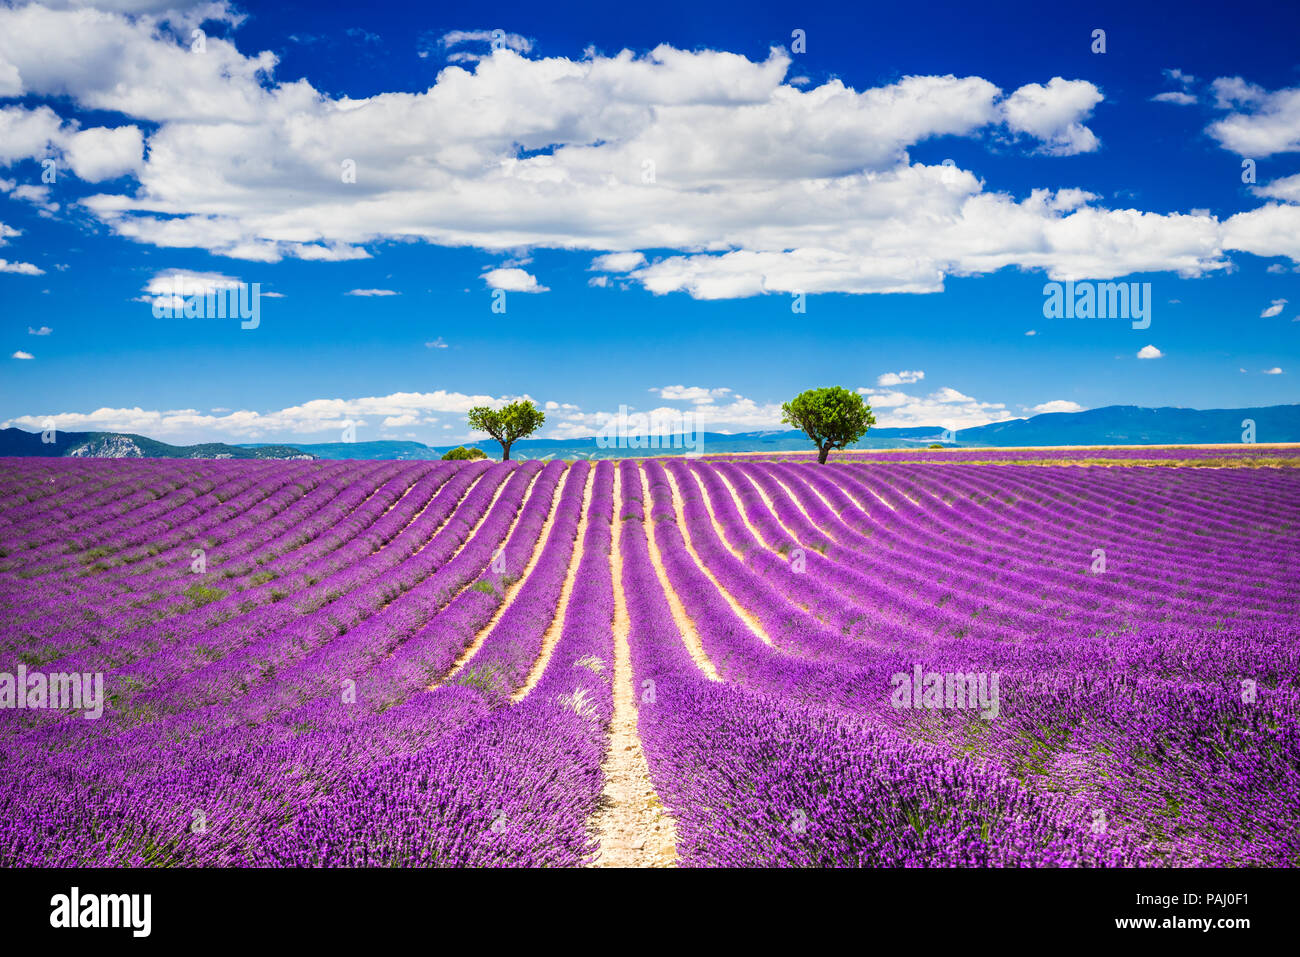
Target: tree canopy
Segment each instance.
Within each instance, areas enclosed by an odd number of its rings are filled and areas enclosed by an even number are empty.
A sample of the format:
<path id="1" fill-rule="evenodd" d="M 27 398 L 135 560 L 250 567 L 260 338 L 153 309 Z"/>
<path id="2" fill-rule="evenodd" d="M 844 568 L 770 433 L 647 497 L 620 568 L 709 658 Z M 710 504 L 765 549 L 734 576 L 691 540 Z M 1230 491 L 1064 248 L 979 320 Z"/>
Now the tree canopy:
<path id="1" fill-rule="evenodd" d="M 805 432 L 818 448 L 820 464 L 825 464 L 829 451 L 834 448 L 843 448 L 859 440 L 875 422 L 871 408 L 859 394 L 838 386 L 807 390 L 782 405 L 782 422 L 793 425 Z"/>
<path id="2" fill-rule="evenodd" d="M 468 448 L 464 446 L 459 446 L 445 452 L 441 457 L 443 461 L 452 460 L 474 460 L 487 458 L 487 454 L 482 450 L 476 447 L 472 448 Z"/>
<path id="3" fill-rule="evenodd" d="M 475 407 L 469 410 L 468 421 L 470 429 L 485 432 L 502 444 L 502 461 L 509 460 L 511 446 L 515 441 L 536 431 L 544 422 L 546 415 L 529 400 L 519 400 L 496 410 L 486 407 Z"/>

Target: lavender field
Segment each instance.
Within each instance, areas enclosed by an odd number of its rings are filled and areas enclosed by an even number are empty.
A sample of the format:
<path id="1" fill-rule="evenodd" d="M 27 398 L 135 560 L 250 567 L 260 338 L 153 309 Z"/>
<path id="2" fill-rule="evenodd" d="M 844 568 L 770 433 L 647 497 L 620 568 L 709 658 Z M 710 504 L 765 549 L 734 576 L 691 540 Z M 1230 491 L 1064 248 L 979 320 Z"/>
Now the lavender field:
<path id="1" fill-rule="evenodd" d="M 0 674 L 104 676 L 100 716 L 9 685 L 25 704 L 0 710 L 0 865 L 559 866 L 1085 866 L 1300 866 L 1300 469 L 1080 464 L 1032 452 L 954 455 L 942 466 L 846 453 L 826 467 L 776 456 L 584 462 L 267 461 L 7 459 L 0 474 Z"/>
<path id="2" fill-rule="evenodd" d="M 1291 444 L 1271 446 L 1239 443 L 1235 445 L 1176 446 L 1014 448 L 963 448 L 849 449 L 837 453 L 841 459 L 853 463 L 877 463 L 908 464 L 920 462 L 930 464 L 960 463 L 1035 464 L 1163 465 L 1170 466 L 1194 465 L 1202 467 L 1231 466 L 1300 467 L 1300 449 Z M 706 460 L 730 460 L 803 461 L 815 457 L 815 453 L 782 451 L 778 452 L 709 455 L 703 456 Z"/>

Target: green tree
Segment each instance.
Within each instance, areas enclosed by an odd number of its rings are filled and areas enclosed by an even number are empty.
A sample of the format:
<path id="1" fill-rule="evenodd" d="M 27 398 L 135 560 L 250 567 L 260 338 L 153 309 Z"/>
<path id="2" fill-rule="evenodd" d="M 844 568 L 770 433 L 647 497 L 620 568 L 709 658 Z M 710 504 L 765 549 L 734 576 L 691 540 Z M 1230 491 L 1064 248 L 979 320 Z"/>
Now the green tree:
<path id="1" fill-rule="evenodd" d="M 808 390 L 782 405 L 782 422 L 793 425 L 805 432 L 818 448 L 820 464 L 825 464 L 831 448 L 842 448 L 859 440 L 876 421 L 870 407 L 858 393 L 836 386 Z"/>
<path id="2" fill-rule="evenodd" d="M 475 407 L 468 411 L 468 426 L 473 430 L 486 432 L 502 445 L 502 461 L 509 460 L 511 446 L 515 441 L 536 431 L 544 422 L 545 414 L 530 401 L 520 400 L 497 410 L 486 407 Z"/>
<path id="3" fill-rule="evenodd" d="M 468 448 L 463 446 L 459 446 L 445 452 L 441 457 L 443 461 L 452 460 L 474 460 L 487 458 L 487 454 L 482 450 L 476 447 L 472 448 Z"/>

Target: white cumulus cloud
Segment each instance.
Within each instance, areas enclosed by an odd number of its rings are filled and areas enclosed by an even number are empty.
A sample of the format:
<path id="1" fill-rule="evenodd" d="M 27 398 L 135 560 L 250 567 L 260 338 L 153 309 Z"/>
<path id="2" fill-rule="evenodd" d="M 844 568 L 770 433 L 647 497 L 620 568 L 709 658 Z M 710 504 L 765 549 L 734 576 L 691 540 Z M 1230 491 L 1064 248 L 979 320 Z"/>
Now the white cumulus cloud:
<path id="1" fill-rule="evenodd" d="M 490 288 L 503 290 L 511 292 L 536 293 L 549 291 L 547 287 L 540 285 L 536 277 L 521 268 L 497 268 L 485 272 L 482 277 Z"/>
<path id="2" fill-rule="evenodd" d="M 607 253 L 606 255 L 594 259 L 591 268 L 598 271 L 609 272 L 629 272 L 645 263 L 645 255 L 639 252 Z"/>
<path id="3" fill-rule="evenodd" d="M 1070 413 L 1083 411 L 1085 407 L 1073 401 L 1057 399 L 1042 403 L 1031 407 L 1029 411 L 1035 414 L 1054 413 Z"/>
<path id="4" fill-rule="evenodd" d="M 883 373 L 877 377 L 877 386 L 894 386 L 902 384 L 911 384 L 924 379 L 925 374 L 922 370 L 905 371 Z"/>
<path id="5" fill-rule="evenodd" d="M 710 389 L 705 387 L 687 387 L 679 385 L 661 387 L 649 390 L 659 395 L 662 399 L 677 401 L 688 401 L 698 403 L 708 403 L 725 396 L 731 393 L 731 389 L 723 387 Z"/>
<path id="6" fill-rule="evenodd" d="M 1244 157 L 1258 158 L 1300 150 L 1300 86 L 1270 92 L 1239 77 L 1217 78 L 1212 85 L 1218 108 L 1228 111 L 1226 116 L 1208 126 L 1207 131 L 1224 148 Z"/>
<path id="7" fill-rule="evenodd" d="M 1033 83 L 1019 87 L 1001 106 L 1009 129 L 1028 134 L 1040 140 L 1044 151 L 1057 155 L 1071 155 L 1097 150 L 1099 140 L 1082 122 L 1090 116 L 1094 107 L 1103 100 L 1103 95 L 1095 85 L 1085 80 L 1066 80 L 1058 76 L 1053 78 L 1045 85 Z"/>
<path id="8" fill-rule="evenodd" d="M 1262 197 L 1281 200 L 1292 203 L 1300 203 L 1300 173 L 1274 180 L 1267 184 L 1252 187 L 1250 192 Z"/>
<path id="9" fill-rule="evenodd" d="M 0 258 L 0 272 L 36 276 L 45 274 L 43 270 L 31 263 L 11 261 L 6 259 Z"/>
<path id="10" fill-rule="evenodd" d="M 700 300 L 772 294 L 939 292 L 948 276 L 975 276 L 1012 268 L 1044 271 L 1051 279 L 1103 279 L 1147 271 L 1196 276 L 1228 268 L 1231 250 L 1300 260 L 1300 206 L 1266 206 L 1221 221 L 1209 214 L 1104 207 L 1098 197 L 1067 182 L 1015 196 L 971 170 L 912 161 L 913 146 L 945 137 L 987 138 L 1032 152 L 1065 155 L 1094 151 L 1100 144 L 1087 124 L 1103 93 L 1090 81 L 1054 76 L 1007 92 L 982 76 L 906 76 L 857 90 L 836 78 L 814 85 L 791 75 L 792 56 L 778 46 L 756 59 L 723 50 L 673 48 L 533 58 L 531 40 L 476 27 L 429 38 L 452 60 L 423 91 L 392 90 L 361 97 L 336 96 L 314 88 L 311 79 L 277 80 L 275 53 L 240 49 L 243 37 L 208 36 L 204 54 L 190 54 L 187 23 L 205 17 L 237 26 L 242 18 L 224 4 L 187 5 L 182 14 L 161 17 L 162 0 L 104 0 L 89 6 L 0 6 L 0 94 L 119 114 L 125 125 L 82 130 L 48 105 L 0 107 L 0 163 L 57 154 L 86 180 L 130 179 L 77 202 L 113 234 L 162 249 L 196 249 L 247 261 L 361 259 L 388 241 L 475 248 L 499 255 L 540 248 L 580 251 L 621 280 L 593 277 L 593 285 L 639 284 L 657 295 L 681 291 Z M 1222 142 L 1292 148 L 1292 91 L 1268 92 L 1241 81 L 1216 81 Z M 546 289 L 515 262 L 483 275 L 492 288 L 535 293 Z M 18 198 L 51 207 L 56 197 L 28 191 Z M 1192 78 L 1170 70 L 1167 75 L 1186 90 Z"/>
<path id="11" fill-rule="evenodd" d="M 135 172 L 140 168 L 143 161 L 143 135 L 138 127 L 132 125 L 115 128 L 99 127 L 82 131 L 68 136 L 65 146 L 73 172 L 80 178 L 88 182 L 97 182 Z"/>

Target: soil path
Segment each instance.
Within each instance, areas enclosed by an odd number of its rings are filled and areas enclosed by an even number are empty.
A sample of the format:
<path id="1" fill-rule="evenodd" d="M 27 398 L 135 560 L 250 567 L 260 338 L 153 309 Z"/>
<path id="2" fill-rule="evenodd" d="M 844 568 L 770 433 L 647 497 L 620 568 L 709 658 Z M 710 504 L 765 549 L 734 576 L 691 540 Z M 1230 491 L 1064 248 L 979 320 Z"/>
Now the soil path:
<path id="1" fill-rule="evenodd" d="M 621 470 L 615 472 L 615 518 L 611 556 L 615 606 L 614 621 L 613 717 L 611 722 L 609 747 L 602 769 L 604 785 L 599 807 L 591 823 L 600 843 L 594 867 L 670 867 L 676 864 L 676 828 L 654 789 L 637 730 L 638 714 L 629 647 L 630 622 L 622 582 Z"/>

